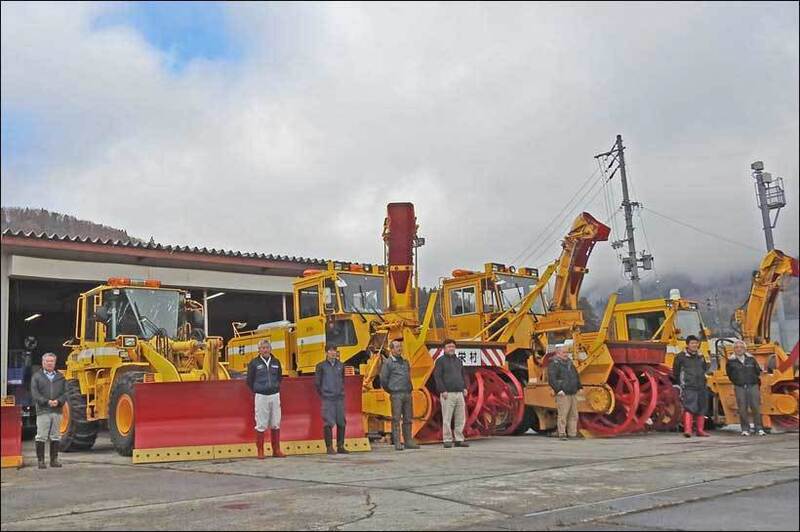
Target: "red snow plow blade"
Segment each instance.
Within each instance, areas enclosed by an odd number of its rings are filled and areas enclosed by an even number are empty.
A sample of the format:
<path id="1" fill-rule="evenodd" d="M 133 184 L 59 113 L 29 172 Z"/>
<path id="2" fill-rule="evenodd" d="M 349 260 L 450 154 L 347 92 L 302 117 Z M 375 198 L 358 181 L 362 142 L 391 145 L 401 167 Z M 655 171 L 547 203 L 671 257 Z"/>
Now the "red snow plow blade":
<path id="1" fill-rule="evenodd" d="M 135 427 L 133 463 L 145 463 L 247 457 L 257 455 L 254 425 L 254 399 L 244 380 L 170 383 L 137 383 L 135 397 Z M 289 455 L 325 453 L 320 399 L 314 388 L 314 377 L 283 378 L 281 386 L 281 450 Z M 346 376 L 345 381 L 346 449 L 353 451 L 370 451 L 370 446 L 363 429 L 361 398 L 361 376 Z M 268 433 L 263 444 L 268 457 L 272 451 Z"/>
<path id="2" fill-rule="evenodd" d="M 8 398 L 4 397 L 0 411 L 0 461 L 3 468 L 8 467 L 21 467 L 23 463 L 22 452 L 22 425 L 21 408 L 15 405 L 12 397 Z"/>

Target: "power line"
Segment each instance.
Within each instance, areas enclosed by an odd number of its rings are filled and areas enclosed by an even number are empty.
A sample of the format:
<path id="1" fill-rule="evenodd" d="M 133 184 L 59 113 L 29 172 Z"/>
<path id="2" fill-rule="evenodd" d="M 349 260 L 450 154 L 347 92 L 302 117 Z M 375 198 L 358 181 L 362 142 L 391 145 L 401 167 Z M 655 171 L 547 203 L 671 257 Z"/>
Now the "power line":
<path id="1" fill-rule="evenodd" d="M 537 237 L 532 240 L 510 263 L 513 264 L 518 263 L 519 259 L 534 246 L 541 243 L 540 241 L 547 240 L 551 235 L 552 231 L 558 228 L 557 222 L 561 217 L 555 217 L 551 221 Z M 570 206 L 575 200 L 587 184 L 589 184 L 598 172 L 597 168 L 580 186 L 562 209 L 562 212 L 568 209 L 573 209 Z M 590 190 L 595 186 L 596 185 L 591 185 Z"/>
<path id="2" fill-rule="evenodd" d="M 754 251 L 760 254 L 761 250 L 759 249 L 728 238 L 702 229 L 658 212 L 648 207 L 641 207 L 658 216 L 695 231 L 704 235 L 719 239 L 734 245 Z"/>
<path id="3" fill-rule="evenodd" d="M 586 201 L 582 203 L 588 193 L 592 191 L 597 183 L 594 183 L 584 194 L 579 203 L 574 206 L 571 210 L 563 212 L 560 218 L 561 222 L 568 221 L 572 214 L 573 216 L 579 204 L 586 205 L 590 204 L 597 196 L 603 190 L 602 186 L 594 191 L 594 194 Z M 556 239 L 545 240 L 525 257 L 522 262 L 526 262 L 530 259 L 535 260 L 539 259 L 550 248 L 542 248 L 543 245 L 549 244 L 551 245 L 560 241 L 561 239 L 560 234 Z M 560 227 L 560 223 L 556 228 Z M 538 250 L 540 252 L 536 254 Z"/>

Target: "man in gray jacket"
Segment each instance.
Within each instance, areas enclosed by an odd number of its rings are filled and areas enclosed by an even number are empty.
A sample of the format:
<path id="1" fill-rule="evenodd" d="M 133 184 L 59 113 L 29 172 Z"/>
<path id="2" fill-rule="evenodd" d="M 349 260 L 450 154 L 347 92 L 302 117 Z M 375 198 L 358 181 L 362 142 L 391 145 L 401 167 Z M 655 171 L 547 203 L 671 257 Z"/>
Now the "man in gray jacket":
<path id="1" fill-rule="evenodd" d="M 414 441 L 411 434 L 411 429 L 413 412 L 411 395 L 412 387 L 410 376 L 410 364 L 402 355 L 402 341 L 397 339 L 390 342 L 390 356 L 383 360 L 380 375 L 381 387 L 390 394 L 392 415 L 392 436 L 396 450 L 411 449 L 418 449 L 419 447 Z M 399 429 L 402 422 L 404 446 L 401 442 Z"/>
<path id="2" fill-rule="evenodd" d="M 345 397 L 345 381 L 344 366 L 339 359 L 339 353 L 336 345 L 328 344 L 326 348 L 326 359 L 315 366 L 315 388 L 321 399 L 321 413 L 323 421 L 324 438 L 328 454 L 345 454 L 350 454 L 345 448 L 345 435 L 346 425 L 344 401 Z M 333 446 L 333 425 L 337 427 L 337 450 Z"/>
<path id="3" fill-rule="evenodd" d="M 35 438 L 36 450 L 39 469 L 45 469 L 45 444 L 50 439 L 50 466 L 58 468 L 62 466 L 58 459 L 60 436 L 61 412 L 66 399 L 66 381 L 63 375 L 55 370 L 56 356 L 52 353 L 45 353 L 42 357 L 42 370 L 34 374 L 31 380 L 31 395 L 36 407 L 37 431 Z"/>

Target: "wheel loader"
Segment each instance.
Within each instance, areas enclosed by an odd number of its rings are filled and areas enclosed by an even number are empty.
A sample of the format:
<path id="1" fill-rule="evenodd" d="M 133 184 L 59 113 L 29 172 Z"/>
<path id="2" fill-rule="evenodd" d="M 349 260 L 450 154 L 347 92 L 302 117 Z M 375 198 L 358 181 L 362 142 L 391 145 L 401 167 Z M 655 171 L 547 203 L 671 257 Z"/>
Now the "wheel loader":
<path id="1" fill-rule="evenodd" d="M 110 278 L 106 283 L 80 295 L 77 301 L 74 338 L 63 344 L 71 350 L 66 360 L 67 400 L 64 406 L 61 428 L 61 445 L 65 452 L 92 448 L 101 425 L 107 425 L 113 446 L 120 455 L 129 456 L 133 454 L 135 436 L 136 386 L 140 382 L 172 383 L 229 380 L 229 374 L 220 360 L 223 341 L 221 337 L 206 337 L 203 328 L 202 304 L 191 300 L 187 291 L 161 287 L 158 280 L 134 280 L 126 278 Z"/>

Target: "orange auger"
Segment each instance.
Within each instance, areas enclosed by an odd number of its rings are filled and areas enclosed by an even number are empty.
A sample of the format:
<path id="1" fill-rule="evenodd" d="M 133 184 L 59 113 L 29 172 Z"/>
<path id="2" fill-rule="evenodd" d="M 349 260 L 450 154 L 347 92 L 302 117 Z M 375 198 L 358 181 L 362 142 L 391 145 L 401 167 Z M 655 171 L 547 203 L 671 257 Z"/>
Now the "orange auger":
<path id="1" fill-rule="evenodd" d="M 22 449 L 22 425 L 21 406 L 15 405 L 13 396 L 7 396 L 2 398 L 2 404 L 0 407 L 0 460 L 2 468 L 9 467 L 21 467 L 23 464 Z"/>
<path id="2" fill-rule="evenodd" d="M 144 463 L 250 457 L 257 456 L 255 440 L 253 395 L 243 380 L 167 383 L 136 383 L 135 404 L 135 426 L 133 463 Z M 281 385 L 281 449 L 288 455 L 321 454 L 326 452 L 323 436 L 320 399 L 314 389 L 314 377 L 285 377 Z M 362 376 L 346 376 L 345 380 L 346 448 L 352 451 L 371 451 L 363 427 L 361 397 Z M 271 443 L 265 441 L 264 448 L 267 455 L 272 453 Z"/>

